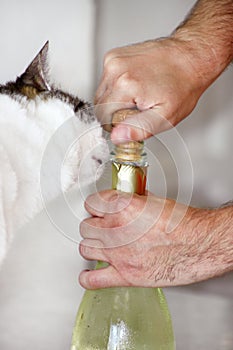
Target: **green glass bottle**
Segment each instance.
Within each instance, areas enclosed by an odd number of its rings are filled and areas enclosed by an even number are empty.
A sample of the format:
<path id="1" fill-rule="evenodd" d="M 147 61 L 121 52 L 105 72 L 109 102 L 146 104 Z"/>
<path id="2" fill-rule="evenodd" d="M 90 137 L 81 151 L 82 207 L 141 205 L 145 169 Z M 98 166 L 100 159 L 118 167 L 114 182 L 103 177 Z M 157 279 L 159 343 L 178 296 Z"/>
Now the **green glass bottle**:
<path id="1" fill-rule="evenodd" d="M 170 315 L 164 294 L 160 288 L 116 287 L 118 288 L 111 288 L 85 291 L 84 295 L 79 308 L 73 333 L 71 350 L 175 350 L 175 344 Z M 134 192 L 142 195 L 145 191 L 147 168 L 148 166 L 143 148 L 143 142 L 130 142 L 117 146 L 112 154 L 112 188 L 128 192 Z M 106 267 L 106 263 L 98 262 L 96 269 Z"/>

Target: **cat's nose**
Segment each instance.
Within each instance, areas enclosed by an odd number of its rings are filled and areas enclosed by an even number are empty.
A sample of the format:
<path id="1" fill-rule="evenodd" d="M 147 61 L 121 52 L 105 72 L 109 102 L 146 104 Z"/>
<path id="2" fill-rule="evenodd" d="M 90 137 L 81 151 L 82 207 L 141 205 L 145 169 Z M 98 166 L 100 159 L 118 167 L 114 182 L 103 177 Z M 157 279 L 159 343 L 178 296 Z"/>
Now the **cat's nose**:
<path id="1" fill-rule="evenodd" d="M 102 160 L 94 156 L 92 156 L 92 159 L 96 161 L 100 166 L 103 162 Z"/>

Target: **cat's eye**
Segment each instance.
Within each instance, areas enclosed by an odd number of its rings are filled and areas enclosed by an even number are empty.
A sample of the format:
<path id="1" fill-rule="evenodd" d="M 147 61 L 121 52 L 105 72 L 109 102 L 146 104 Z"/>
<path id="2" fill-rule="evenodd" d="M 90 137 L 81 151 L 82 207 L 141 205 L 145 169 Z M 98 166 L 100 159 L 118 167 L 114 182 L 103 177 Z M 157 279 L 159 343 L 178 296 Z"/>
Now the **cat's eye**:
<path id="1" fill-rule="evenodd" d="M 99 165 L 102 165 L 103 161 L 100 159 L 94 156 L 92 156 L 92 159 L 96 161 Z"/>

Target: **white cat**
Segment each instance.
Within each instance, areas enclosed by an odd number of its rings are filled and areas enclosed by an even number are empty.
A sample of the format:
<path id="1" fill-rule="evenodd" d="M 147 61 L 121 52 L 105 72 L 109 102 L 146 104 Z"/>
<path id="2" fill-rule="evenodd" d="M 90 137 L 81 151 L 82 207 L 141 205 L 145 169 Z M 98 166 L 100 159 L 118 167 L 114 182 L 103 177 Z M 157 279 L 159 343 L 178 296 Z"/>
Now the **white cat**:
<path id="1" fill-rule="evenodd" d="M 14 232 L 43 208 L 43 201 L 51 201 L 63 191 L 66 191 L 75 184 L 79 186 L 93 182 L 101 175 L 103 166 L 108 156 L 108 147 L 102 135 L 102 128 L 94 116 L 93 109 L 89 103 L 85 103 L 78 98 L 50 86 L 47 76 L 47 60 L 48 44 L 47 42 L 40 52 L 21 76 L 14 82 L 10 82 L 5 85 L 0 85 L 0 264 L 6 254 L 7 248 Z"/>

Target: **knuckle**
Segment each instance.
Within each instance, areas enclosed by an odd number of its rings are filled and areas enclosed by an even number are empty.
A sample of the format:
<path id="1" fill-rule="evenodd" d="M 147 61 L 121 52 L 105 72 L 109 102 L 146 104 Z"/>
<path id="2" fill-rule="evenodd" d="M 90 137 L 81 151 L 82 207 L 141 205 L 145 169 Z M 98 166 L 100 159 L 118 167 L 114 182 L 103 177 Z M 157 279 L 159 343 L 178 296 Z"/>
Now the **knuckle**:
<path id="1" fill-rule="evenodd" d="M 115 202 L 114 208 L 115 214 L 126 214 L 128 211 L 131 204 L 132 199 L 133 195 L 134 194 L 119 193 L 119 194 Z M 120 221 L 120 216 L 119 219 Z"/>
<path id="2" fill-rule="evenodd" d="M 106 196 L 104 196 L 104 200 L 106 201 L 106 205 L 105 203 L 106 209 L 105 214 L 114 214 L 119 211 L 119 206 L 121 201 L 122 195 L 121 193 L 115 190 L 111 190 L 110 192 L 106 193 Z"/>
<path id="3" fill-rule="evenodd" d="M 104 65 L 105 72 L 112 75 L 117 75 L 121 72 L 122 68 L 122 61 L 121 59 L 116 57 L 116 58 L 109 59 Z"/>
<path id="4" fill-rule="evenodd" d="M 80 223 L 79 229 L 80 233 L 80 234 L 82 237 L 86 236 L 93 227 L 91 224 L 91 220 L 89 218 L 84 220 Z"/>
<path id="5" fill-rule="evenodd" d="M 129 89 L 133 89 L 137 88 L 137 83 L 135 79 L 131 77 L 130 73 L 128 72 L 124 72 L 126 73 L 121 74 L 118 78 L 116 82 L 116 86 L 118 89 L 122 89 L 124 90 Z"/>
<path id="6" fill-rule="evenodd" d="M 85 239 L 84 240 L 80 242 L 79 247 L 79 251 L 81 255 L 85 258 L 91 258 L 95 251 L 95 250 L 99 248 L 99 247 L 95 246 L 97 245 L 96 242 L 92 242 L 91 240 Z"/>
<path id="7" fill-rule="evenodd" d="M 131 66 L 131 63 L 127 56 L 122 56 L 119 52 L 112 50 L 114 51 L 110 51 L 105 57 L 104 62 L 104 68 L 105 72 L 116 76 L 121 74 L 125 72 L 127 74 Z"/>
<path id="8" fill-rule="evenodd" d="M 88 249 L 86 248 L 89 248 L 82 243 L 84 242 L 80 242 L 79 247 L 79 252 L 84 258 L 88 256 L 87 251 Z"/>
<path id="9" fill-rule="evenodd" d="M 114 57 L 114 55 L 115 49 L 112 49 L 108 51 L 104 54 L 104 64 L 107 63 L 108 60 Z"/>
<path id="10" fill-rule="evenodd" d="M 104 67 L 107 63 L 108 65 L 108 62 L 117 57 L 118 51 L 120 49 L 115 48 L 113 49 L 112 49 L 106 52 L 104 56 Z"/>
<path id="11" fill-rule="evenodd" d="M 83 237 L 84 233 L 85 235 L 86 227 L 86 223 L 83 221 L 82 221 L 79 226 L 79 231 L 81 236 Z"/>

